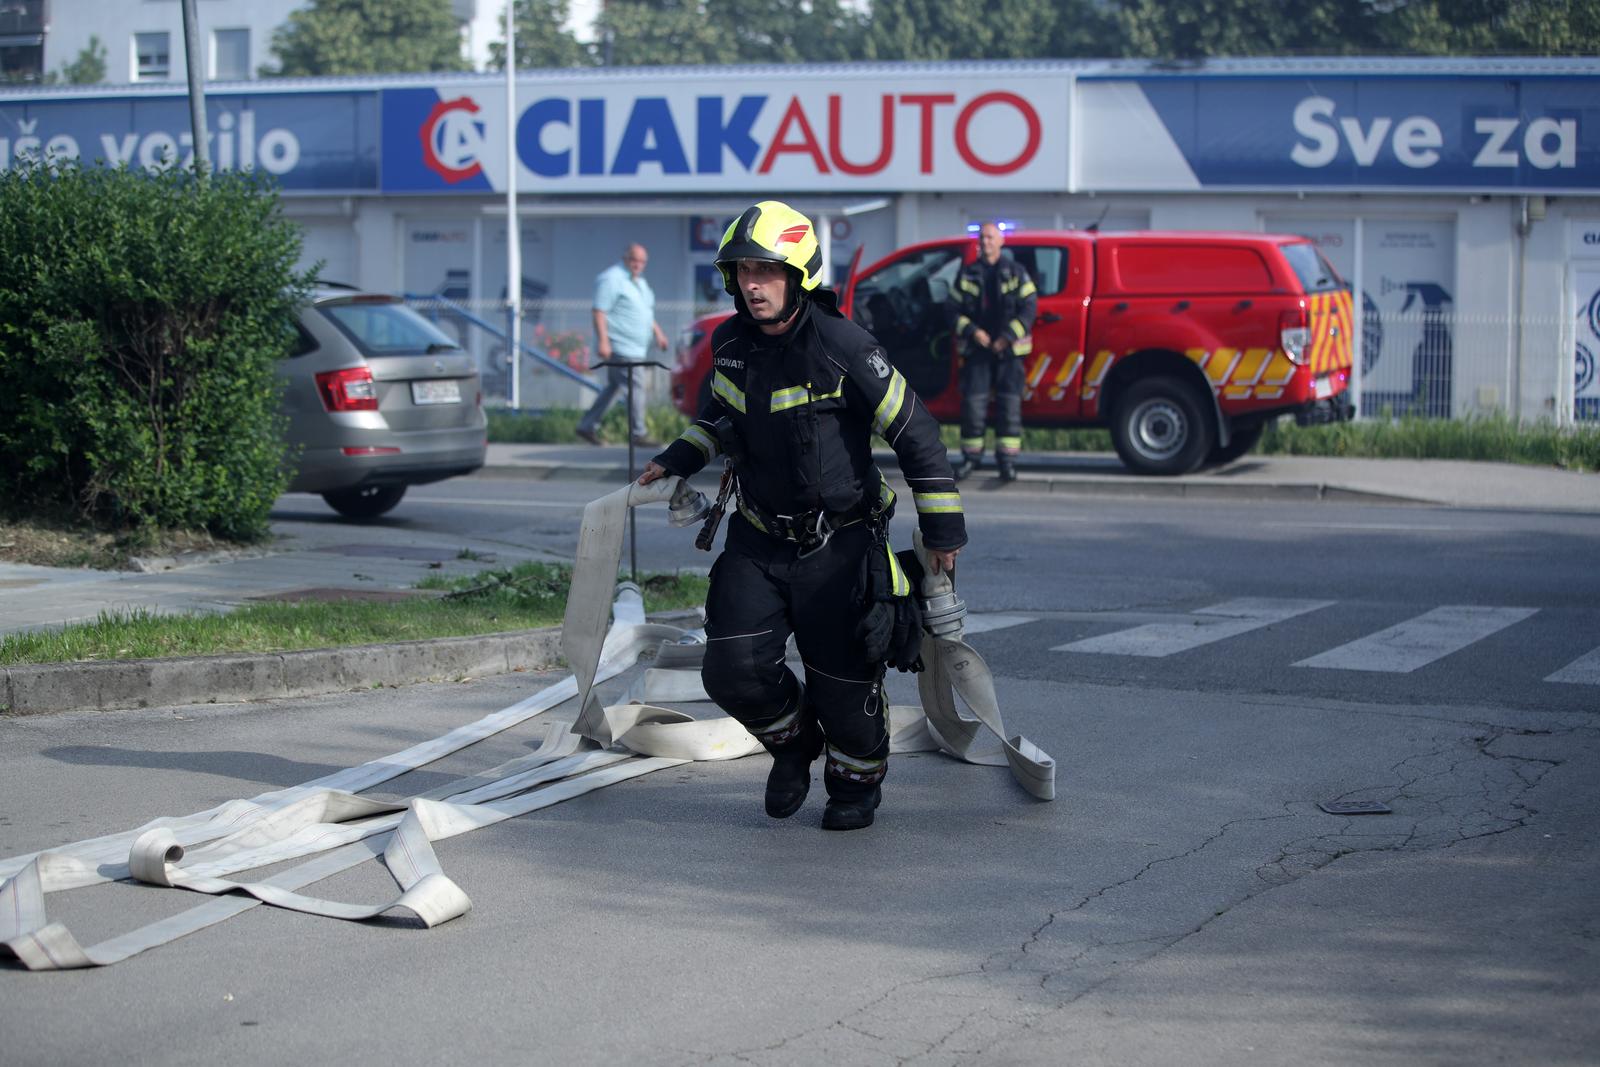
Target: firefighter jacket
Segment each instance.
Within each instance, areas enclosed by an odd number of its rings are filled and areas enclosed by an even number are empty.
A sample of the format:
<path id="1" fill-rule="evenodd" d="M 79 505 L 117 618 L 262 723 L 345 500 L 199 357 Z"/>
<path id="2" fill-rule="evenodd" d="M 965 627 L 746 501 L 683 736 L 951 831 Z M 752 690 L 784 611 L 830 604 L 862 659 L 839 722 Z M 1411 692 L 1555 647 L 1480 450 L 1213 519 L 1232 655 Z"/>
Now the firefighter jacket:
<path id="1" fill-rule="evenodd" d="M 938 426 L 871 334 L 839 313 L 833 292 L 818 288 L 803 301 L 791 328 L 771 337 L 740 315 L 723 322 L 714 332 L 711 396 L 696 420 L 654 460 L 668 472 L 687 478 L 723 451 L 715 423 L 729 418 L 741 446 L 733 454 L 740 498 L 755 505 L 740 512 L 761 529 L 757 515 L 795 517 L 822 512 L 836 525 L 881 513 L 894 502 L 894 494 L 873 461 L 871 439 L 875 433 L 892 447 L 912 494 L 925 544 L 940 551 L 960 548 L 967 542 L 963 511 Z"/>
<path id="2" fill-rule="evenodd" d="M 1002 255 L 992 267 L 979 259 L 965 265 L 955 279 L 951 292 L 954 331 L 968 349 L 972 348 L 972 336 L 981 327 L 992 337 L 1010 336 L 1013 342 L 1011 352 L 1019 357 L 1031 353 L 1031 334 L 1037 310 L 1037 289 L 1028 271 L 1009 256 Z"/>

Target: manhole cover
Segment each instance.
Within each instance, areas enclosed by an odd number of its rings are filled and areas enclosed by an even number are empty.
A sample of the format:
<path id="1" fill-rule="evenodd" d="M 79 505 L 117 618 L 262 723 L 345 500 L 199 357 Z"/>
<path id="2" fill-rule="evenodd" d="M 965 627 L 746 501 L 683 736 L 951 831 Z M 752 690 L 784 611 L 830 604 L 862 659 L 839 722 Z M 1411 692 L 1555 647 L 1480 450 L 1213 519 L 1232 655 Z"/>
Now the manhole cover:
<path id="1" fill-rule="evenodd" d="M 460 554 L 459 550 L 413 546 L 396 546 L 351 544 L 326 547 L 317 551 L 348 556 L 403 559 L 433 562 L 442 562 L 456 559 Z"/>
<path id="2" fill-rule="evenodd" d="M 1321 802 L 1318 806 L 1325 812 L 1330 814 L 1343 815 L 1392 814 L 1392 809 L 1388 806 L 1376 801 L 1349 801 L 1345 802 Z"/>
<path id="3" fill-rule="evenodd" d="M 378 602 L 398 602 L 424 597 L 438 597 L 440 592 L 424 590 L 384 590 L 332 587 L 312 587 L 247 597 L 248 600 L 278 602 L 324 602 L 347 601 Z"/>

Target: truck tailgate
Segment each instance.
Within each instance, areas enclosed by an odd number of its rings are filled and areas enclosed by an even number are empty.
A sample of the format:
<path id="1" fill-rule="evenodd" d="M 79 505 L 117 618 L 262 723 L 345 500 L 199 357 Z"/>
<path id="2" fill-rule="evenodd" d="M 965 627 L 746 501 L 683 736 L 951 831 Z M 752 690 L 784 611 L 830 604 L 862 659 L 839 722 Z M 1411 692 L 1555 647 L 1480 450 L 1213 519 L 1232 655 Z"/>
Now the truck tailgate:
<path id="1" fill-rule="evenodd" d="M 1353 363 L 1353 308 L 1351 292 L 1345 290 L 1313 294 L 1307 297 L 1310 336 L 1308 365 L 1314 376 L 1350 368 Z"/>

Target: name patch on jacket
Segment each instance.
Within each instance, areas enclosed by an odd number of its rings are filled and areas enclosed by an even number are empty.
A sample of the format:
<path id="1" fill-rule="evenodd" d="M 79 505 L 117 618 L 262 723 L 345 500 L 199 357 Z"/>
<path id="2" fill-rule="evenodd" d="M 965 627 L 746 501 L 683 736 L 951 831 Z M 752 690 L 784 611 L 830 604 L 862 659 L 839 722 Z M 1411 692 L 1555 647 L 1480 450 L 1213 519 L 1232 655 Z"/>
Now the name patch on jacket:
<path id="1" fill-rule="evenodd" d="M 737 370 L 743 370 L 745 365 L 743 360 L 726 357 L 716 357 L 713 362 L 715 367 Z"/>

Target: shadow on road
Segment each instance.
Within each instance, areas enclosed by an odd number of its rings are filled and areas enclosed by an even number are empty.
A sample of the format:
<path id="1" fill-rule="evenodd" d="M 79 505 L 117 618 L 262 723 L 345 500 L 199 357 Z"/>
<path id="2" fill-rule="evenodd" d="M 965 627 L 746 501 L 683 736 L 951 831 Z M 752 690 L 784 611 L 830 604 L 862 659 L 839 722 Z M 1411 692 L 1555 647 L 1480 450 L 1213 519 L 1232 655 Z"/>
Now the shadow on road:
<path id="1" fill-rule="evenodd" d="M 280 786 L 289 786 L 322 777 L 344 768 L 340 765 L 303 762 L 255 752 L 237 751 L 192 752 L 126 749 L 106 746 L 73 745 L 45 749 L 42 755 L 66 764 L 96 766 L 141 767 L 152 769 L 187 771 L 253 781 Z"/>

